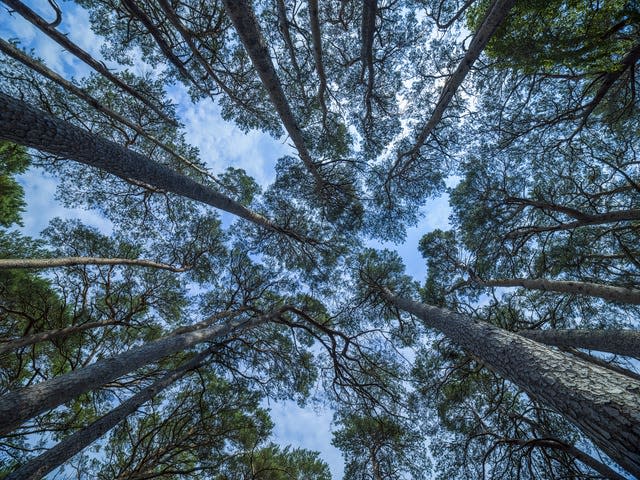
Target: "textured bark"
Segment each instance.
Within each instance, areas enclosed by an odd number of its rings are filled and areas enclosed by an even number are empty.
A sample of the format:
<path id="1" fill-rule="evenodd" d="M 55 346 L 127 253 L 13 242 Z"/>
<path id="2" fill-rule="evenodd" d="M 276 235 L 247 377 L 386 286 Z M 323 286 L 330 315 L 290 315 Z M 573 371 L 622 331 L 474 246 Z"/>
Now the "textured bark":
<path id="1" fill-rule="evenodd" d="M 585 214 L 583 219 L 565 223 L 549 226 L 530 226 L 519 228 L 507 234 L 505 238 L 514 238 L 539 233 L 561 231 L 571 230 L 585 226 L 599 225 L 608 224 L 626 221 L 635 221 L 640 220 L 640 209 L 632 209 L 628 210 L 624 210 L 607 212 L 602 214 L 590 215 Z"/>
<path id="2" fill-rule="evenodd" d="M 235 320 L 203 329 L 178 335 L 171 335 L 85 367 L 10 393 L 0 397 L 0 435 L 15 429 L 24 421 L 73 399 L 82 393 L 90 391 L 146 365 L 156 362 L 172 354 L 186 350 L 198 344 L 233 333 L 248 329 L 275 319 L 282 312 L 279 310 L 251 320 Z"/>
<path id="3" fill-rule="evenodd" d="M 37 72 L 61 86 L 66 90 L 84 101 L 90 106 L 108 117 L 126 126 L 134 131 L 139 135 L 156 145 L 182 163 L 208 177 L 217 183 L 219 182 L 217 178 L 203 168 L 194 163 L 149 133 L 139 126 L 118 113 L 104 106 L 98 100 L 87 93 L 23 52 L 4 40 L 0 39 L 0 50 L 6 54 L 19 61 L 31 69 Z"/>
<path id="4" fill-rule="evenodd" d="M 452 341 L 480 359 L 498 374 L 511 381 L 527 392 L 535 399 L 554 409 L 576 425 L 601 449 L 622 467 L 636 476 L 640 476 L 640 382 L 557 351 L 514 333 L 448 310 L 422 304 L 397 296 L 387 290 L 383 290 L 385 298 L 397 307 L 420 318 L 426 326 L 440 331 Z"/>
<path id="5" fill-rule="evenodd" d="M 572 348 L 559 347 L 561 350 L 588 362 L 590 362 L 623 375 L 627 376 L 640 382 L 640 374 L 622 367 L 612 362 L 609 362 L 593 355 L 591 355 L 580 350 Z"/>
<path id="6" fill-rule="evenodd" d="M 515 0 L 494 0 L 480 26 L 474 36 L 464 57 L 446 83 L 442 91 L 432 115 L 418 134 L 413 147 L 401 156 L 416 157 L 421 147 L 435 127 L 440 121 L 446 109 L 474 63 L 478 58 L 486 46 L 488 42 L 515 3 Z"/>
<path id="7" fill-rule="evenodd" d="M 88 322 L 83 324 L 71 326 L 59 329 L 45 331 L 30 335 L 20 338 L 11 340 L 5 343 L 0 343 L 0 355 L 24 347 L 45 341 L 58 340 L 65 338 L 73 334 L 88 330 L 114 325 L 121 325 L 125 323 L 115 320 L 104 320 L 106 321 Z"/>
<path id="8" fill-rule="evenodd" d="M 69 436 L 44 453 L 33 459 L 6 477 L 5 480 L 36 480 L 41 478 L 87 447 L 117 425 L 127 417 L 132 414 L 142 405 L 153 398 L 163 390 L 192 370 L 198 368 L 211 352 L 205 351 L 176 369 L 170 372 L 128 399 L 99 419 L 84 428 Z"/>
<path id="9" fill-rule="evenodd" d="M 297 150 L 300 157 L 307 169 L 312 175 L 318 189 L 322 190 L 325 183 L 309 152 L 300 129 L 297 123 L 283 90 L 270 56 L 269 50 L 250 2 L 246 0 L 224 0 L 225 9 L 234 26 L 239 38 L 250 58 L 277 112 Z"/>
<path id="10" fill-rule="evenodd" d="M 279 227 L 264 217 L 250 210 L 226 196 L 140 154 L 84 130 L 70 123 L 56 118 L 21 101 L 0 92 L 0 138 L 74 160 L 100 169 L 128 181 L 134 180 L 158 189 L 177 194 L 209 205 L 228 212 L 265 228 L 288 235 L 296 240 L 305 241 L 293 232 Z"/>
<path id="11" fill-rule="evenodd" d="M 43 269 L 61 267 L 65 266 L 88 265 L 124 265 L 137 266 L 160 269 L 176 272 L 183 272 L 188 270 L 188 267 L 176 267 L 171 265 L 144 259 L 114 258 L 88 257 L 62 257 L 58 258 L 46 258 L 42 259 L 38 258 L 30 259 L 0 259 L 0 270 L 7 269 L 30 269 L 28 268 Z"/>
<path id="12" fill-rule="evenodd" d="M 640 331 L 630 330 L 559 330 L 550 329 L 546 330 L 526 330 L 518 332 L 522 336 L 536 341 L 542 343 L 563 348 L 582 348 L 597 351 L 632 357 L 640 359 Z"/>
<path id="13" fill-rule="evenodd" d="M 173 125 L 177 125 L 176 121 L 170 118 L 151 100 L 133 88 L 111 73 L 105 65 L 92 57 L 89 53 L 85 51 L 72 42 L 67 36 L 57 31 L 54 25 L 49 23 L 24 4 L 18 0 L 0 0 L 18 13 L 24 18 L 38 28 L 53 40 L 110 81 L 121 89 L 140 101 L 150 108 L 161 118 L 166 122 Z"/>
<path id="14" fill-rule="evenodd" d="M 523 287 L 529 289 L 598 297 L 610 301 L 640 305 L 640 290 L 622 287 L 598 284 L 589 282 L 569 281 L 558 281 L 542 279 L 512 278 L 508 279 L 475 280 L 475 282 L 485 286 L 496 287 Z"/>
<path id="15" fill-rule="evenodd" d="M 126 325 L 126 323 L 118 320 L 103 320 L 105 321 L 88 322 L 83 324 L 37 333 L 20 338 L 13 339 L 5 343 L 0 343 L 0 355 L 10 351 L 30 345 L 45 341 L 58 340 L 65 338 L 73 334 L 92 329 L 100 328 L 113 325 Z M 237 316 L 245 310 L 243 308 L 236 311 L 227 311 L 214 315 L 203 321 L 174 330 L 170 335 L 175 335 L 195 331 L 209 326 L 216 321 L 224 318 Z"/>

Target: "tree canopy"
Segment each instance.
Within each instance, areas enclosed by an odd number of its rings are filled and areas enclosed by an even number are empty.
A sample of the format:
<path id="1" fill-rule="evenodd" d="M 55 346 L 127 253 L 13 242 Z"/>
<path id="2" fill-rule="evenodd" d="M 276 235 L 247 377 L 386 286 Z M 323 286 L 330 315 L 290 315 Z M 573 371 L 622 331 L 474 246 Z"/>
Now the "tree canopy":
<path id="1" fill-rule="evenodd" d="M 640 59 L 640 6 L 635 1 L 393 0 L 334 1 L 300 0 L 78 0 L 61 5 L 3 0 L 0 9 L 0 336 L 0 479 L 31 479 L 57 475 L 102 479 L 329 480 L 336 471 L 317 451 L 278 443 L 268 408 L 271 402 L 296 402 L 302 408 L 328 407 L 333 413 L 331 444 L 343 453 L 346 480 L 640 478 L 640 160 L 637 64 Z M 193 145 L 194 130 L 223 143 L 229 128 L 284 144 L 281 156 L 266 148 L 267 170 L 254 177 L 247 167 L 255 158 L 222 158 L 218 151 Z M 29 195 L 43 175 L 57 182 L 55 204 L 91 214 L 56 216 L 32 211 Z M 449 200 L 449 220 L 435 227 L 435 199 Z M 24 229 L 25 214 L 48 219 L 43 232 Z M 188 113 L 212 104 L 226 123 Z M 418 279 L 406 275 L 406 262 L 423 268 Z M 407 244 L 408 230 L 422 234 L 419 244 Z"/>

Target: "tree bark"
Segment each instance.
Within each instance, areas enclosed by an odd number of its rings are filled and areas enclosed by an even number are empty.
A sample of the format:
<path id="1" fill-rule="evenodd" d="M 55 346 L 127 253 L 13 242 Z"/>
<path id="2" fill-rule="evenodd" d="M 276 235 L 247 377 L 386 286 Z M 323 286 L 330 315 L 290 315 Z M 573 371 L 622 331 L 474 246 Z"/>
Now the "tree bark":
<path id="1" fill-rule="evenodd" d="M 139 368 L 158 361 L 172 354 L 183 351 L 201 343 L 241 330 L 245 330 L 275 319 L 282 313 L 282 309 L 251 320 L 236 320 L 207 328 L 177 335 L 171 335 L 85 367 L 10 393 L 0 397 L 0 435 L 11 431 L 16 428 L 23 422 L 37 415 L 73 399 L 82 393 L 90 391 Z"/>
<path id="2" fill-rule="evenodd" d="M 418 303 L 398 296 L 383 288 L 382 292 L 385 298 L 396 307 L 420 318 L 426 326 L 440 331 L 452 341 L 479 358 L 498 374 L 511 381 L 527 392 L 533 398 L 544 403 L 564 416 L 579 428 L 601 449 L 622 467 L 634 475 L 640 476 L 640 382 L 554 350 L 517 334 L 448 310 Z"/>
<path id="3" fill-rule="evenodd" d="M 589 282 L 569 281 L 558 281 L 543 279 L 510 278 L 510 279 L 473 280 L 474 282 L 484 286 L 495 287 L 523 287 L 529 289 L 581 295 L 602 298 L 609 301 L 640 305 L 640 290 L 622 287 L 598 284 Z"/>
<path id="4" fill-rule="evenodd" d="M 607 212 L 602 214 L 587 215 L 582 219 L 550 226 L 529 226 L 518 228 L 505 235 L 505 238 L 514 238 L 539 233 L 562 231 L 571 230 L 585 226 L 600 225 L 608 224 L 626 221 L 635 221 L 640 220 L 640 209 L 632 209 L 628 210 L 623 210 Z"/>
<path id="5" fill-rule="evenodd" d="M 470 43 L 466 53 L 454 72 L 447 81 L 442 91 L 432 115 L 418 134 L 413 147 L 401 156 L 416 157 L 420 149 L 434 128 L 440 121 L 446 109 L 474 63 L 478 58 L 497 29 L 506 17 L 516 0 L 494 0 L 481 24 Z"/>
<path id="6" fill-rule="evenodd" d="M 309 19 L 312 37 L 312 46 L 315 65 L 319 80 L 319 84 L 317 94 L 318 101 L 322 111 L 323 125 L 326 129 L 326 121 L 328 113 L 325 97 L 325 93 L 327 89 L 327 81 L 323 63 L 321 31 L 320 26 L 318 0 L 308 0 Z"/>
<path id="7" fill-rule="evenodd" d="M 124 265 L 137 266 L 167 270 L 174 272 L 182 272 L 187 271 L 190 267 L 176 267 L 168 264 L 142 259 L 116 258 L 88 257 L 61 257 L 57 258 L 53 258 L 7 259 L 0 259 L 0 270 L 7 269 L 30 269 L 28 268 L 41 269 L 54 268 L 66 266 L 87 265 Z"/>
<path id="8" fill-rule="evenodd" d="M 313 177 L 319 192 L 323 189 L 325 183 L 318 169 L 309 152 L 300 129 L 291 110 L 272 62 L 268 47 L 263 36 L 252 6 L 247 0 L 224 0 L 225 9 L 234 26 L 239 38 L 251 60 L 286 130 L 294 144 L 302 161 Z"/>
<path id="9" fill-rule="evenodd" d="M 54 27 L 28 7 L 18 0 L 0 0 L 18 13 L 24 18 L 38 28 L 53 40 L 110 81 L 124 91 L 140 101 L 150 108 L 166 122 L 172 125 L 177 125 L 176 121 L 170 118 L 156 105 L 152 101 L 111 73 L 105 65 L 92 57 L 89 53 L 85 51 L 72 42 L 67 36 L 57 31 Z"/>
<path id="10" fill-rule="evenodd" d="M 576 330 L 566 329 L 562 330 L 548 329 L 546 330 L 526 330 L 517 332 L 522 336 L 544 344 L 564 348 L 582 348 L 597 351 L 632 357 L 640 359 L 640 331 L 630 330 Z"/>
<path id="11" fill-rule="evenodd" d="M 190 371 L 199 367 L 210 353 L 208 349 L 159 379 L 123 402 L 104 416 L 66 438 L 44 453 L 32 459 L 5 478 L 5 480 L 38 480 L 90 445 L 134 412 L 142 405 L 153 398 L 163 390 L 178 380 Z"/>
<path id="12" fill-rule="evenodd" d="M 78 325 L 75 325 L 59 329 L 45 331 L 8 341 L 0 344 L 0 355 L 23 347 L 50 340 L 58 340 L 64 338 L 73 334 L 92 329 L 113 325 L 122 325 L 125 323 L 117 320 L 106 320 L 104 321 L 89 322 Z"/>
<path id="13" fill-rule="evenodd" d="M 90 106 L 106 116 L 128 127 L 141 136 L 157 146 L 182 163 L 204 175 L 220 185 L 219 180 L 204 168 L 194 163 L 149 133 L 139 126 L 118 113 L 106 107 L 98 100 L 87 93 L 23 52 L 4 40 L 0 38 L 0 51 L 1 51 L 22 63 L 26 66 L 61 86 L 66 90 L 81 99 Z"/>
<path id="14" fill-rule="evenodd" d="M 278 226 L 266 218 L 250 210 L 228 197 L 140 154 L 100 137 L 0 92 L 0 138 L 74 160 L 110 173 L 130 182 L 135 181 L 203 203 L 225 211 L 263 227 L 289 236 L 299 241 L 305 241 L 293 232 Z"/>

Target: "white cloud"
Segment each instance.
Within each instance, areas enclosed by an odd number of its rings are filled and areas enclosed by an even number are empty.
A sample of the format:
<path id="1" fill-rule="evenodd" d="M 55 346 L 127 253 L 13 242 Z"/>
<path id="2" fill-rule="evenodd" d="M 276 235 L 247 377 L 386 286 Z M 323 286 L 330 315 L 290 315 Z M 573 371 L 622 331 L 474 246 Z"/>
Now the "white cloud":
<path id="1" fill-rule="evenodd" d="M 270 403 L 271 415 L 275 425 L 273 436 L 273 440 L 282 445 L 290 445 L 320 452 L 320 457 L 329 464 L 333 479 L 343 479 L 344 469 L 344 462 L 341 452 L 331 445 L 332 434 L 331 429 L 331 423 L 333 414 L 332 410 L 322 409 L 300 408 L 294 401 Z"/>

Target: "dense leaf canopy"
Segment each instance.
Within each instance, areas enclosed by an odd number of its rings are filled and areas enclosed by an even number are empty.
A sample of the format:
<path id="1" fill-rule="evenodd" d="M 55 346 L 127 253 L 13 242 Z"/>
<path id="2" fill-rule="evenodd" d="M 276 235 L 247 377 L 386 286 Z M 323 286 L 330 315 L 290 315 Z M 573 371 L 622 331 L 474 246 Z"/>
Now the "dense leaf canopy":
<path id="1" fill-rule="evenodd" d="M 637 64 L 640 59 L 640 7 L 636 1 L 354 0 L 78 0 L 62 4 L 3 0 L 0 11 L 0 323 L 0 478 L 40 478 L 54 471 L 76 478 L 326 480 L 339 470 L 314 451 L 275 442 L 269 402 L 296 402 L 303 408 L 329 407 L 334 413 L 332 445 L 343 452 L 346 480 L 494 478 L 498 479 L 621 478 L 640 475 L 640 323 L 640 157 Z M 256 176 L 249 159 L 194 145 L 195 131 L 222 142 L 236 126 L 245 135 L 270 137 L 262 154 L 269 166 Z M 65 219 L 29 209 L 38 183 L 51 178 L 57 183 L 56 206 Z M 26 213 L 50 222 L 43 232 L 29 231 Z M 418 279 L 405 274 L 405 262 L 425 266 Z M 192 114 L 212 104 L 222 119 Z M 416 246 L 406 240 L 417 228 L 422 237 Z M 434 228 L 436 218 L 450 212 L 449 221 Z M 450 203 L 446 213 L 435 209 L 445 199 Z"/>

